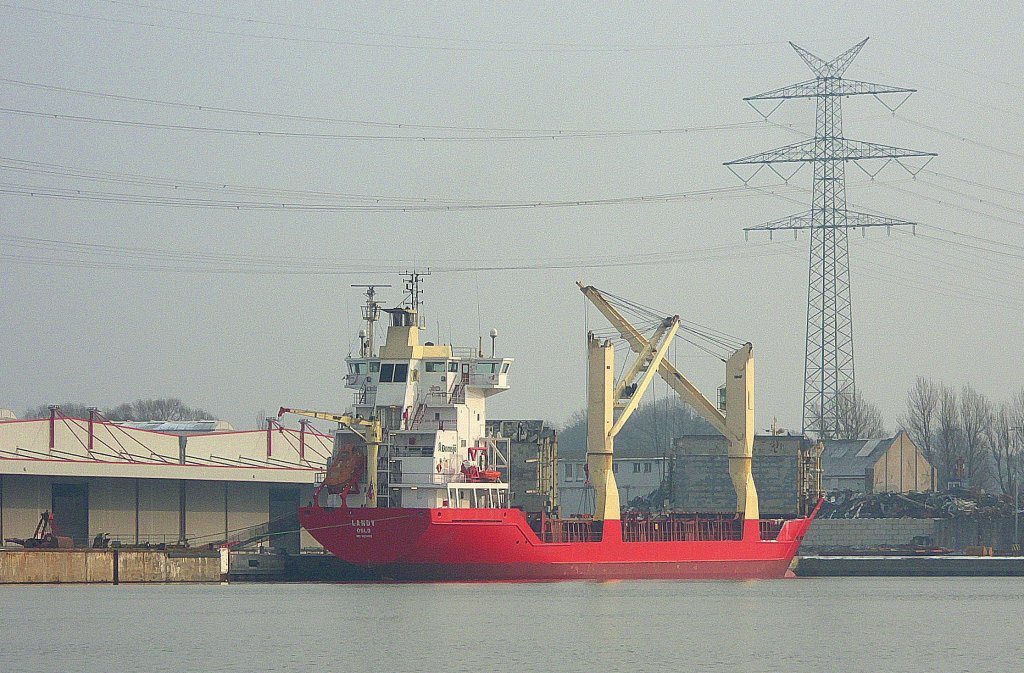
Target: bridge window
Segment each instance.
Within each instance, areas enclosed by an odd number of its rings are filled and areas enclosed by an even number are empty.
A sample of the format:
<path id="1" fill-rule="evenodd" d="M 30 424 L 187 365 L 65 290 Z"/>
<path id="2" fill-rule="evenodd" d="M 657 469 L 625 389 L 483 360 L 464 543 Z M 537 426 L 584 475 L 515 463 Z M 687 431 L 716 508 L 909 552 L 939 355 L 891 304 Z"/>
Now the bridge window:
<path id="1" fill-rule="evenodd" d="M 510 365 L 510 363 L 504 363 L 502 367 L 502 374 L 506 374 L 508 372 Z"/>
<path id="2" fill-rule="evenodd" d="M 492 374 L 497 372 L 498 363 L 494 362 L 478 362 L 476 365 L 476 372 L 484 374 Z"/>
<path id="3" fill-rule="evenodd" d="M 349 369 L 350 373 L 355 374 L 362 374 L 366 373 L 367 363 L 363 361 L 358 362 L 349 362 Z"/>
<path id="4" fill-rule="evenodd" d="M 567 480 L 571 480 L 573 476 L 573 463 L 565 463 L 565 477 Z"/>
<path id="5" fill-rule="evenodd" d="M 388 383 L 393 382 L 395 365 L 391 363 L 383 363 L 381 367 L 379 382 L 382 383 Z"/>
<path id="6" fill-rule="evenodd" d="M 374 361 L 369 363 L 369 371 L 372 373 L 378 373 L 380 370 L 380 361 Z"/>
<path id="7" fill-rule="evenodd" d="M 448 364 L 448 372 L 449 372 L 453 373 L 458 372 L 458 363 L 454 361 L 450 361 Z"/>
<path id="8" fill-rule="evenodd" d="M 425 364 L 425 369 L 427 373 L 442 373 L 446 371 L 446 366 L 445 362 L 441 361 L 427 361 Z"/>
<path id="9" fill-rule="evenodd" d="M 408 369 L 409 365 L 405 363 L 394 364 L 394 373 L 393 382 L 406 382 L 408 374 Z"/>

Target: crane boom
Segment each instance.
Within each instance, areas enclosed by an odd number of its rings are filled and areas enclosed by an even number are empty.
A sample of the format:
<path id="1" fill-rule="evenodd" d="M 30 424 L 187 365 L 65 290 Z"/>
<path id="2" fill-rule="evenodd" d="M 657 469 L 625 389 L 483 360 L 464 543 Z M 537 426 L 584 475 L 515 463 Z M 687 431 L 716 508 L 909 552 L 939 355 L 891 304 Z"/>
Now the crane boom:
<path id="1" fill-rule="evenodd" d="M 659 368 L 659 373 L 669 386 L 673 388 L 681 398 L 691 406 L 710 424 L 722 434 L 729 438 L 734 438 L 733 433 L 726 425 L 725 415 L 720 411 L 667 359 L 662 359 Z M 618 331 L 635 353 L 642 354 L 650 349 L 650 343 L 617 309 L 608 302 L 597 288 L 577 282 L 582 292 Z"/>
<path id="2" fill-rule="evenodd" d="M 360 417 L 347 414 L 337 414 L 319 411 L 281 407 L 277 416 L 281 417 L 286 413 L 339 423 L 343 425 L 350 426 L 372 427 L 375 422 L 373 419 L 365 419 Z"/>

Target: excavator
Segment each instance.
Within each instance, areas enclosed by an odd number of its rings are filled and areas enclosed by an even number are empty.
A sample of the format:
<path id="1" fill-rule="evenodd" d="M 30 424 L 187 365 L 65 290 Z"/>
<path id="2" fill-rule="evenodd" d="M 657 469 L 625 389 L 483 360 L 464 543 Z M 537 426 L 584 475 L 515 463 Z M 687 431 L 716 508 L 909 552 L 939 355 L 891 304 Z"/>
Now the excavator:
<path id="1" fill-rule="evenodd" d="M 57 548 L 72 548 L 74 545 L 71 537 L 58 535 L 56 531 L 56 525 L 53 514 L 49 511 L 43 511 L 35 531 L 32 537 L 23 539 L 19 538 L 7 538 L 5 542 L 12 542 L 28 549 Z"/>
<path id="2" fill-rule="evenodd" d="M 311 410 L 280 407 L 278 417 L 290 414 L 337 423 L 346 428 L 359 438 L 359 441 L 344 443 L 340 435 L 336 437 L 334 449 L 327 465 L 325 479 L 316 489 L 313 495 L 314 503 L 319 505 L 319 492 L 326 487 L 328 493 L 340 495 L 344 507 L 347 497 L 358 484 L 363 474 L 367 474 L 366 507 L 376 507 L 377 496 L 375 482 L 379 450 L 382 439 L 382 427 L 379 419 Z"/>

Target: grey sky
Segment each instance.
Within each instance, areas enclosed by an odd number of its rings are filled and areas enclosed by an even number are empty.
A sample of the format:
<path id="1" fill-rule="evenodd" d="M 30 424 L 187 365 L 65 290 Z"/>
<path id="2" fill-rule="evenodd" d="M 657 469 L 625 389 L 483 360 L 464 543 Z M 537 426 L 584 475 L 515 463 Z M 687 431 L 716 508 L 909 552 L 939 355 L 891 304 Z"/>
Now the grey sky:
<path id="1" fill-rule="evenodd" d="M 1021 385 L 1022 235 L 1022 10 L 1019 3 L 774 3 L 510 4 L 154 3 L 48 0 L 0 4 L 1 78 L 151 99 L 310 116 L 445 126 L 529 129 L 675 129 L 758 121 L 741 98 L 812 76 L 787 43 L 789 39 L 828 59 L 868 35 L 871 39 L 846 76 L 919 89 L 894 117 L 867 96 L 844 102 L 846 136 L 940 153 L 916 181 L 892 166 L 872 184 L 855 166 L 847 166 L 849 203 L 942 228 L 851 236 L 857 388 L 893 422 L 913 377 L 922 374 L 1004 398 Z M 428 335 L 473 346 L 478 330 L 499 329 L 498 350 L 517 359 L 513 390 L 493 399 L 491 415 L 541 417 L 560 422 L 583 404 L 584 329 L 603 326 L 595 310 L 586 315 L 576 279 L 748 339 L 755 345 L 759 423 L 799 426 L 807 269 L 807 236 L 743 240 L 742 228 L 808 208 L 811 174 L 805 168 L 780 195 L 730 192 L 718 198 L 556 208 L 438 212 L 301 212 L 207 209 L 0 194 L 0 405 L 16 409 L 66 399 L 106 405 L 145 396 L 176 396 L 248 428 L 258 412 L 282 405 L 342 409 L 351 401 L 340 375 L 358 325 L 358 294 L 349 283 L 399 280 L 388 272 L 327 276 L 148 272 L 122 256 L 107 259 L 115 268 L 74 268 L 37 259 L 105 259 L 15 246 L 17 236 L 195 253 L 298 257 L 354 270 L 371 264 L 435 266 L 548 263 L 682 251 L 668 263 L 630 267 L 434 273 L 425 284 Z M 596 199 L 685 192 L 740 185 L 721 163 L 796 140 L 797 133 L 766 125 L 639 136 L 483 141 L 411 141 L 275 137 L 99 124 L 2 113 L 2 183 L 152 196 L 240 197 L 11 170 L 9 160 L 28 160 L 100 172 L 293 190 L 502 202 Z M 308 134 L 418 135 L 392 128 L 252 117 L 91 97 L 0 82 L 3 108 L 184 126 L 291 131 Z M 679 347 L 676 363 L 710 394 L 722 377 L 722 365 L 695 350 Z M 813 129 L 813 104 L 790 101 L 772 119 L 806 133 Z M 246 200 L 274 201 L 264 191 Z"/>

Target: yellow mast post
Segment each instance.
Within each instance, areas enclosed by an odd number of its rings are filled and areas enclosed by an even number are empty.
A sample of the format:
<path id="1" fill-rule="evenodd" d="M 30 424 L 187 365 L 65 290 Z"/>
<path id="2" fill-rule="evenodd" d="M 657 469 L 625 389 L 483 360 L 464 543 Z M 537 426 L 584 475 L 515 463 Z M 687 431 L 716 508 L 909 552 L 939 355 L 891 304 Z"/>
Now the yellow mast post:
<path id="1" fill-rule="evenodd" d="M 613 470 L 614 439 L 637 407 L 644 393 L 651 383 L 666 355 L 679 326 L 678 316 L 666 320 L 656 333 L 656 337 L 617 386 L 614 381 L 614 348 L 610 341 L 596 339 L 591 332 L 588 336 L 588 437 L 587 463 L 590 480 L 595 490 L 595 521 L 620 521 L 621 506 Z M 603 528 L 603 539 L 621 539 L 621 527 L 613 526 Z M 626 393 L 627 387 L 631 387 L 618 418 L 614 417 L 615 408 Z M 639 375 L 640 379 L 634 384 L 634 379 Z"/>

